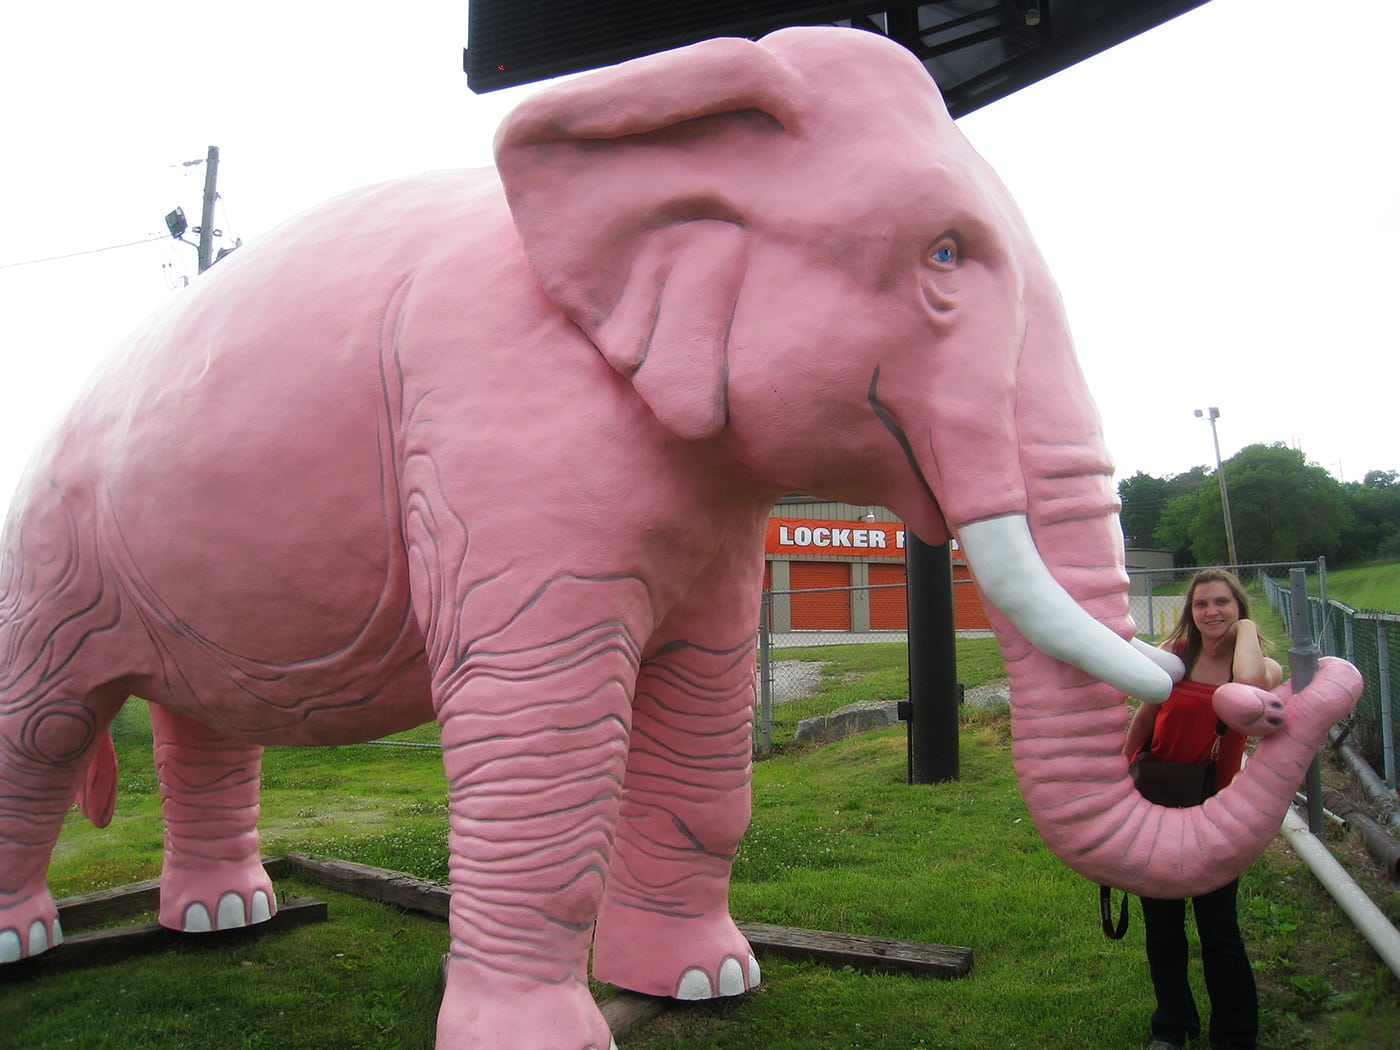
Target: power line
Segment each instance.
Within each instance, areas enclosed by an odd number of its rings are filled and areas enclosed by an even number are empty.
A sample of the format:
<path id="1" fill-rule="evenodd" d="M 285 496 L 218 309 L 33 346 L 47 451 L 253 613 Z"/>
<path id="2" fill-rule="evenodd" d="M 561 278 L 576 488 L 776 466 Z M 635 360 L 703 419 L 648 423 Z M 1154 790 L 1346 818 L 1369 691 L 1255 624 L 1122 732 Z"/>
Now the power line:
<path id="1" fill-rule="evenodd" d="M 0 264 L 0 269 L 5 269 L 57 261 L 114 250 L 127 248 L 166 239 L 163 234 L 141 240 L 61 255 L 10 263 Z"/>

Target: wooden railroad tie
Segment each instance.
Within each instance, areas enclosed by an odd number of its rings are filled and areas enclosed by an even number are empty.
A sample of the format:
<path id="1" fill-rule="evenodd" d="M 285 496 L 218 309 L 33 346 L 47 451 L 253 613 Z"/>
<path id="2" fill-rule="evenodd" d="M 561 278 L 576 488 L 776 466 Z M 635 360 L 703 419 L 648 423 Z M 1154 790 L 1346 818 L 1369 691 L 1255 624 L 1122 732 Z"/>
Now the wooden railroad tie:
<path id="1" fill-rule="evenodd" d="M 291 898 L 279 902 L 277 912 L 267 921 L 233 929 L 196 934 L 182 933 L 152 922 L 114 927 L 66 936 L 62 942 L 39 955 L 0 967 L 0 983 L 89 966 L 117 959 L 158 952 L 177 946 L 215 948 L 312 923 L 326 921 L 329 913 L 325 902 L 311 898 Z M 57 901 L 60 921 L 65 928 L 77 928 L 154 910 L 158 907 L 159 880 L 149 880 Z"/>
<path id="2" fill-rule="evenodd" d="M 835 933 L 749 923 L 737 924 L 759 957 L 769 954 L 804 960 L 813 960 L 872 972 L 917 974 L 947 979 L 966 976 L 971 970 L 972 952 L 970 948 L 888 938 Z M 293 853 L 286 857 L 288 864 L 329 888 L 395 905 L 443 919 L 448 917 L 450 891 L 447 886 L 395 871 L 352 862 Z"/>
<path id="3" fill-rule="evenodd" d="M 769 955 L 819 962 L 871 972 L 922 975 L 946 980 L 966 976 L 971 970 L 972 950 L 966 947 L 739 922 L 738 926 L 759 958 Z M 281 901 L 271 921 L 211 934 L 185 935 L 151 923 L 78 934 L 40 955 L 3 968 L 1 980 L 87 965 L 109 958 L 163 950 L 175 944 L 216 944 L 327 919 L 327 904 L 309 897 Z M 331 889 L 445 920 L 449 913 L 450 891 L 447 886 L 400 872 L 342 860 L 292 853 L 283 858 L 265 858 L 265 867 L 274 878 L 296 871 Z M 58 901 L 60 920 L 67 927 L 87 926 L 158 908 L 159 879 L 153 879 Z M 615 1037 L 673 1007 L 671 999 L 620 991 L 600 1005 Z"/>

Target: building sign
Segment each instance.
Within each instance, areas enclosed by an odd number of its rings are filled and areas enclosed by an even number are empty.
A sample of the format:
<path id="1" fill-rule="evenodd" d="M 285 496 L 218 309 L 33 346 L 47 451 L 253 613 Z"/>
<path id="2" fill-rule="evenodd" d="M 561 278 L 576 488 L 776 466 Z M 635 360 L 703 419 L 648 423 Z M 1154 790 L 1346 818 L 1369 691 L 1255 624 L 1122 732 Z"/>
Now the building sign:
<path id="1" fill-rule="evenodd" d="M 831 558 L 870 557 L 904 558 L 906 531 L 902 523 L 781 518 L 769 518 L 767 528 L 765 553 L 776 556 L 815 556 Z M 954 558 L 961 558 L 953 542 Z"/>
<path id="2" fill-rule="evenodd" d="M 904 558 L 905 530 L 901 523 L 875 522 L 828 521 L 808 519 L 770 518 L 767 527 L 766 553 L 773 555 L 811 555 L 831 557 L 883 557 Z"/>

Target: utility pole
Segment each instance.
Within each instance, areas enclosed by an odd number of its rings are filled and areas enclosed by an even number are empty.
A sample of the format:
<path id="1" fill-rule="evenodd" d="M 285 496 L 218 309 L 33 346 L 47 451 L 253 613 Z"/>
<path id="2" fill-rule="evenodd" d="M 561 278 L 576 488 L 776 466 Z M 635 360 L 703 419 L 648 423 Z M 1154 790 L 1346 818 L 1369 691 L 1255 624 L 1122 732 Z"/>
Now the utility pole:
<path id="1" fill-rule="evenodd" d="M 214 238 L 223 234 L 214 228 L 214 211 L 217 198 L 217 171 L 219 156 L 218 147 L 210 145 L 205 160 L 184 161 L 182 166 L 189 167 L 204 163 L 206 167 L 200 225 L 193 231 L 199 234 L 198 243 L 186 240 L 185 235 L 189 228 L 183 208 L 177 207 L 165 216 L 165 223 L 172 238 L 197 247 L 198 273 L 202 274 L 226 254 L 242 245 L 238 238 L 232 248 L 221 249 L 216 257 L 213 252 Z"/>
<path id="2" fill-rule="evenodd" d="M 1209 407 L 1207 411 L 1212 434 L 1217 472 L 1222 502 L 1223 515 L 1229 561 L 1232 568 L 1237 567 L 1239 563 L 1236 548 L 1231 517 L 1227 485 L 1222 465 L 1216 423 L 1220 413 L 1218 407 Z M 1193 414 L 1199 419 L 1207 414 L 1197 408 Z"/>
<path id="3" fill-rule="evenodd" d="M 203 274 L 212 264 L 212 253 L 214 233 L 214 211 L 216 196 L 217 169 L 219 156 L 218 147 L 210 145 L 207 154 L 200 233 L 198 248 L 198 273 Z"/>

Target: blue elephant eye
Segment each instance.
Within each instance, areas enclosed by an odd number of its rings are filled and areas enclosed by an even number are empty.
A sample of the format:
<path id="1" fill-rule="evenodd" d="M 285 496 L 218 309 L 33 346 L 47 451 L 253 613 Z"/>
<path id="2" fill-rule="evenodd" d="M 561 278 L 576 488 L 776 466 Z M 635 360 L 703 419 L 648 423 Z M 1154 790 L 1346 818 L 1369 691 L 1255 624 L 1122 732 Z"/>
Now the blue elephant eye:
<path id="1" fill-rule="evenodd" d="M 941 268 L 952 268 L 958 264 L 958 245 L 952 238 L 946 237 L 939 240 L 930 251 L 928 257 L 931 263 Z"/>

